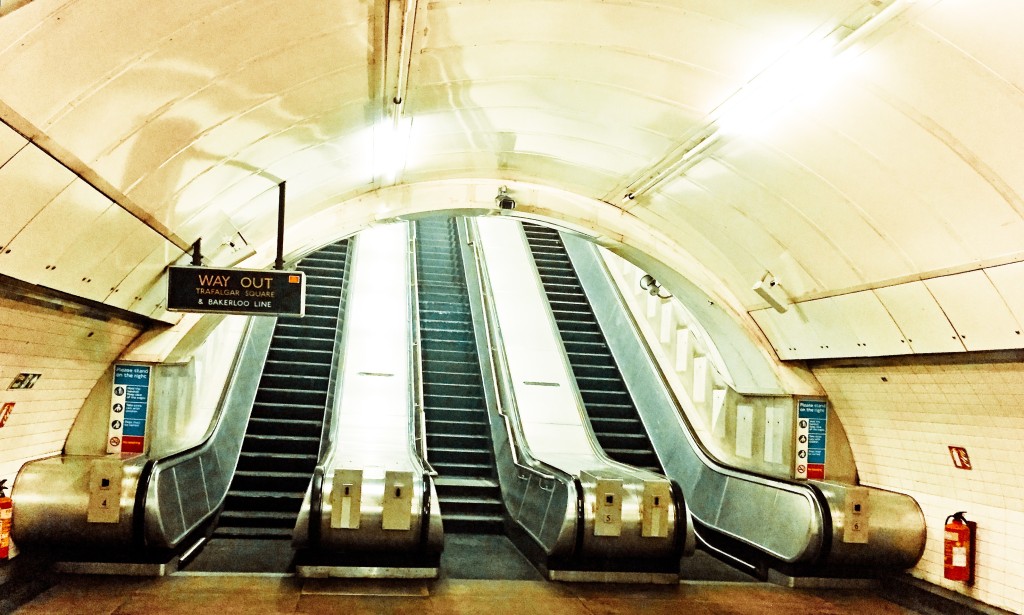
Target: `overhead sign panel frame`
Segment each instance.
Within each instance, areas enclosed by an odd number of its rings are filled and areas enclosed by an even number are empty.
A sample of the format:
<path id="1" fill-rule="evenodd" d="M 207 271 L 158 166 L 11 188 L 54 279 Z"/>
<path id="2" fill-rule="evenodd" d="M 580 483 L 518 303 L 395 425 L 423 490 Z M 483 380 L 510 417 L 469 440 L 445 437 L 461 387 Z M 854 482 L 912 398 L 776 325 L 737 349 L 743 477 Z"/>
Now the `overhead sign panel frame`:
<path id="1" fill-rule="evenodd" d="M 276 270 L 198 267 L 194 266 L 171 266 L 168 271 L 168 310 L 182 312 L 263 315 L 281 315 L 304 316 L 305 298 L 306 276 L 302 271 L 293 270 L 286 271 Z"/>

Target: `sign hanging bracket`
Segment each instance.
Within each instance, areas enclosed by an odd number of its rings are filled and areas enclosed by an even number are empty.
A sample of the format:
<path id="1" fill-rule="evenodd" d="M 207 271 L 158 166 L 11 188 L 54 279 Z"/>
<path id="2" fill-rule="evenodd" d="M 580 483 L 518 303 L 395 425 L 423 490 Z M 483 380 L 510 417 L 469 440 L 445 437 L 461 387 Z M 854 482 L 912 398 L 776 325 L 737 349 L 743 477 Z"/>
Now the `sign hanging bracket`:
<path id="1" fill-rule="evenodd" d="M 278 185 L 279 190 L 278 201 L 277 249 L 277 252 L 274 266 L 275 270 L 284 270 L 283 250 L 285 223 L 285 205 L 286 181 L 281 181 Z"/>

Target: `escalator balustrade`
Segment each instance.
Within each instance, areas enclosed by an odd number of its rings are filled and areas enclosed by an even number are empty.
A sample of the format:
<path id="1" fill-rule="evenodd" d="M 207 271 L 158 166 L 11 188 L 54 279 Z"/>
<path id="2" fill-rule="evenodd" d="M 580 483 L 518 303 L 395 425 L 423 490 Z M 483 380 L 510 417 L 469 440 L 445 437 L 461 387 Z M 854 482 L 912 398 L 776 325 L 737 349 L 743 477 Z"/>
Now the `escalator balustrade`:
<path id="1" fill-rule="evenodd" d="M 524 223 L 524 231 L 553 314 L 592 427 L 602 448 L 613 460 L 660 474 L 664 473 L 632 398 L 628 391 L 587 298 L 557 231 L 551 228 Z"/>
<path id="2" fill-rule="evenodd" d="M 290 539 L 319 451 L 335 337 L 341 315 L 340 308 L 349 242 L 344 239 L 304 258 L 298 266 L 307 276 L 306 313 L 303 318 L 280 318 L 277 323 L 244 440 L 237 468 L 215 530 L 214 537 Z"/>

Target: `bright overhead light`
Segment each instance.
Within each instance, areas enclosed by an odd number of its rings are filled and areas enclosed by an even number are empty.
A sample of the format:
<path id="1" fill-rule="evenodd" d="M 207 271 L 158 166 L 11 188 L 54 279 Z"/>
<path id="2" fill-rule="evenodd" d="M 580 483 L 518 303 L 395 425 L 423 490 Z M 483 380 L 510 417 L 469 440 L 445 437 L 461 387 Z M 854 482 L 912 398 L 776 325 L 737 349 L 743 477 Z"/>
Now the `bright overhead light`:
<path id="1" fill-rule="evenodd" d="M 620 196 L 623 202 L 635 201 L 668 181 L 674 180 L 705 159 L 728 137 L 753 135 L 769 126 L 771 116 L 799 98 L 815 92 L 824 92 L 849 70 L 849 63 L 857 53 L 851 51 L 857 44 L 901 15 L 915 0 L 872 0 L 836 24 L 831 24 L 810 35 L 741 87 L 709 114 L 704 125 L 694 130 L 671 152 L 632 181 Z"/>
<path id="2" fill-rule="evenodd" d="M 758 132 L 766 123 L 769 117 L 780 110 L 790 101 L 829 81 L 829 69 L 834 68 L 832 62 L 835 52 L 834 46 L 825 38 L 806 41 L 792 50 L 743 87 L 721 105 L 715 113 L 715 123 L 722 134 L 752 134 Z"/>
<path id="3" fill-rule="evenodd" d="M 407 161 L 411 128 L 411 118 L 404 117 L 396 119 L 388 118 L 374 126 L 373 159 L 373 176 L 377 182 L 385 184 L 393 184 L 404 169 Z"/>

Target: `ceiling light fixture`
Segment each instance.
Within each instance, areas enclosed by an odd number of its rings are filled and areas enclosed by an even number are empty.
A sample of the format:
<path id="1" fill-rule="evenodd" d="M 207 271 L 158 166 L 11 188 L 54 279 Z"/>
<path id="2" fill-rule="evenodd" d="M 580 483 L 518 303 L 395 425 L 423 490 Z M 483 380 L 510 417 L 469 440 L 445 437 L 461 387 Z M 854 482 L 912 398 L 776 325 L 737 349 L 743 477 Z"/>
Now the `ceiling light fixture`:
<path id="1" fill-rule="evenodd" d="M 403 117 L 387 118 L 374 127 L 373 144 L 373 175 L 376 182 L 385 185 L 389 185 L 395 183 L 406 165 L 408 154 L 411 129 L 411 118 Z"/>
<path id="2" fill-rule="evenodd" d="M 372 169 L 374 182 L 380 185 L 392 185 L 398 181 L 406 165 L 411 127 L 411 119 L 404 116 L 409 69 L 411 61 L 415 18 L 418 7 L 418 0 L 384 0 L 379 2 L 377 15 L 381 25 L 377 33 L 377 54 L 384 59 L 382 72 L 379 77 L 380 118 L 373 130 L 373 160 Z"/>
<path id="3" fill-rule="evenodd" d="M 856 43 L 902 14 L 909 6 L 915 4 L 914 0 L 872 0 L 826 32 L 813 33 L 741 87 L 710 113 L 705 124 L 638 179 L 630 183 L 620 198 L 624 204 L 637 199 L 661 185 L 682 175 L 702 160 L 727 137 L 750 133 L 764 127 L 770 117 L 795 99 L 815 87 L 826 83 L 836 71 L 836 58 Z"/>

